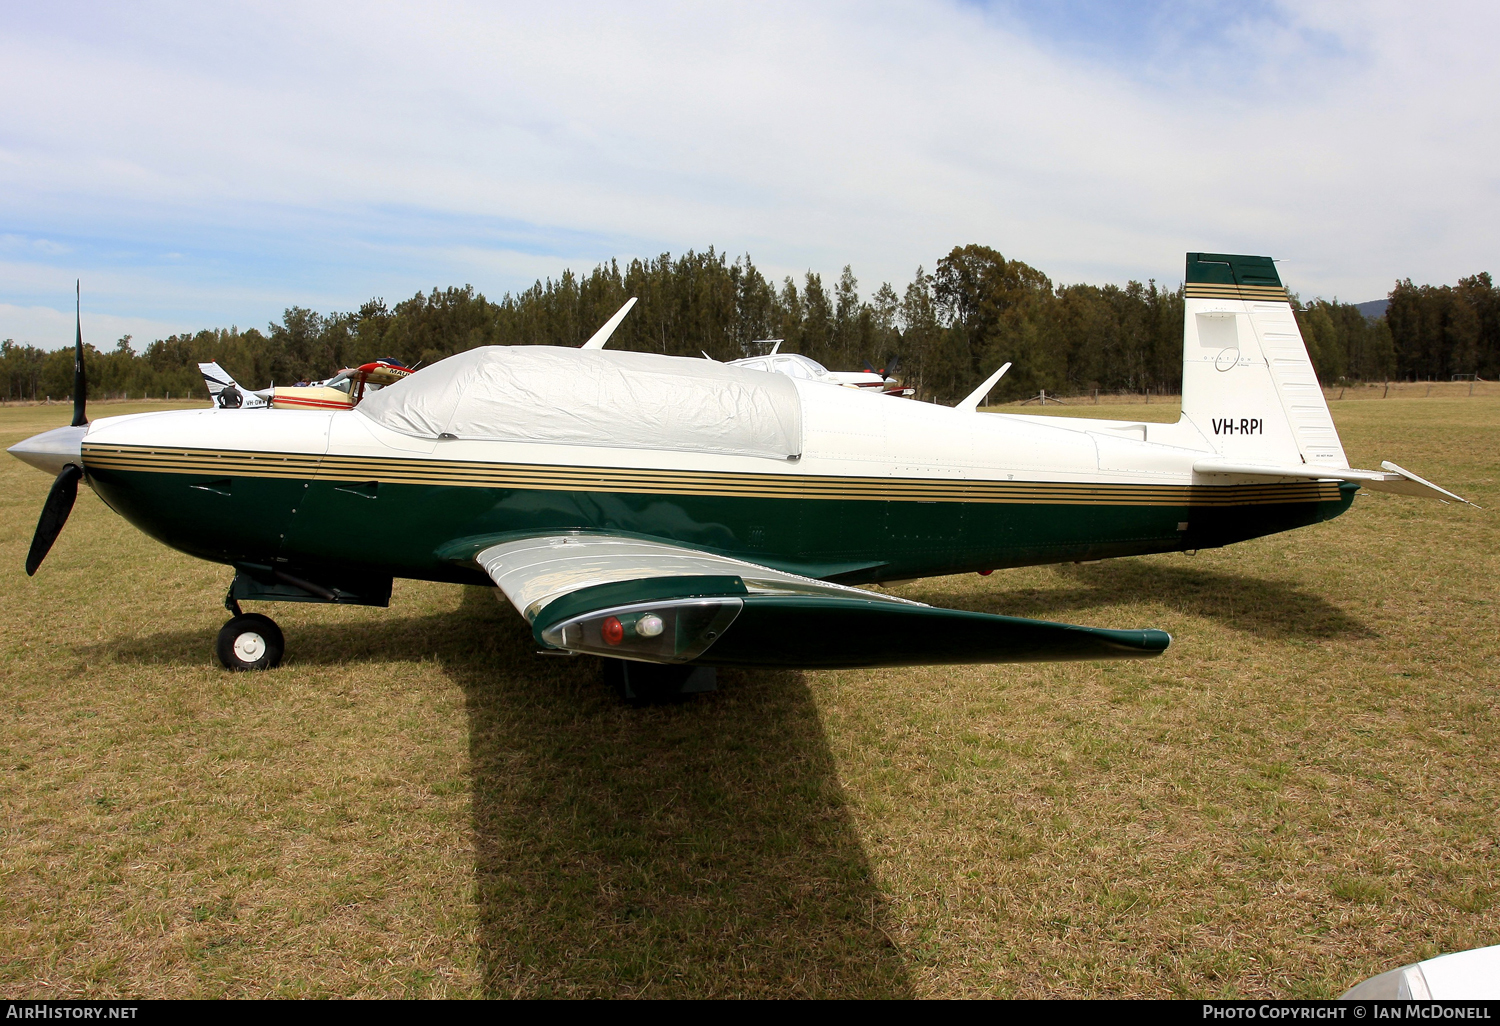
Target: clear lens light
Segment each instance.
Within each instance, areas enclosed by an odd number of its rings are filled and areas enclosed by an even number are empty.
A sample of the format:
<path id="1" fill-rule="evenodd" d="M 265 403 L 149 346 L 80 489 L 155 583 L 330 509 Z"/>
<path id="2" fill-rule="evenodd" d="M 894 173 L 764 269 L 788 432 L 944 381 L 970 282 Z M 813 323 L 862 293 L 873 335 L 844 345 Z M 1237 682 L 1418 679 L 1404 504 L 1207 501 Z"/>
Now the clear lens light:
<path id="1" fill-rule="evenodd" d="M 636 630 L 639 635 L 646 637 L 655 637 L 661 634 L 664 628 L 664 624 L 661 617 L 653 613 L 649 613 L 642 616 L 636 623 Z"/>

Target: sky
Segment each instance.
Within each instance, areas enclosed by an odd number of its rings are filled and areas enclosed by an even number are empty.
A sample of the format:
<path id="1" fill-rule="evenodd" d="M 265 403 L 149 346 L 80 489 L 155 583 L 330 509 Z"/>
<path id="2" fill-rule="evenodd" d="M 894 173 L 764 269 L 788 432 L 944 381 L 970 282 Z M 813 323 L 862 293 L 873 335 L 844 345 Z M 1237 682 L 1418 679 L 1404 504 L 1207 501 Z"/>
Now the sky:
<path id="1" fill-rule="evenodd" d="M 1499 5 L 1324 2 L 1015 2 L 666 4 L 223 3 L 3 4 L 0 17 L 0 336 L 51 348 L 72 342 L 74 279 L 82 279 L 84 338 L 101 348 L 214 326 L 264 327 L 292 304 L 330 312 L 466 282 L 492 297 L 604 261 L 705 249 L 748 254 L 772 278 L 852 267 L 866 296 L 885 280 L 899 288 L 958 244 L 985 243 L 1064 282 L 1180 281 L 1187 250 L 1273 255 L 1294 292 L 1355 302 L 1384 297 L 1397 277 L 1436 284 L 1492 269 L 1500 224 Z"/>

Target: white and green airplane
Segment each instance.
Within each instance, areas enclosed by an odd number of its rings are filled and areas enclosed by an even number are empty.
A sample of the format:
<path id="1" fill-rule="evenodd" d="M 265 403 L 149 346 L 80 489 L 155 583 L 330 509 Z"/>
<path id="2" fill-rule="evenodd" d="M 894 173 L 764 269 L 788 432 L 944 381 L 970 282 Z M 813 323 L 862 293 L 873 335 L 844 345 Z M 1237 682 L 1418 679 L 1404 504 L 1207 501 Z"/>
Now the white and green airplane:
<path id="1" fill-rule="evenodd" d="M 387 605 L 394 577 L 497 586 L 527 621 L 543 651 L 605 656 L 628 697 L 659 696 L 702 687 L 706 666 L 840 667 L 1138 657 L 1160 654 L 1171 641 L 1161 630 L 1108 630 L 933 607 L 854 586 L 1001 568 L 1214 547 L 1332 519 L 1348 508 L 1358 487 L 1465 501 L 1388 462 L 1378 471 L 1350 469 L 1279 277 L 1270 258 L 1193 253 L 1187 259 L 1182 418 L 1172 425 L 982 413 L 977 408 L 1004 369 L 953 408 L 701 360 L 601 348 L 624 309 L 583 349 L 494 345 L 454 355 L 372 395 L 351 411 L 210 408 L 86 420 L 80 332 L 74 424 L 22 441 L 9 452 L 55 476 L 26 565 L 30 574 L 42 563 L 85 480 L 109 507 L 167 546 L 235 568 L 226 603 L 234 615 L 218 636 L 218 656 L 229 669 L 273 668 L 283 656 L 283 635 L 268 616 L 240 611 L 243 600 L 288 600 Z"/>

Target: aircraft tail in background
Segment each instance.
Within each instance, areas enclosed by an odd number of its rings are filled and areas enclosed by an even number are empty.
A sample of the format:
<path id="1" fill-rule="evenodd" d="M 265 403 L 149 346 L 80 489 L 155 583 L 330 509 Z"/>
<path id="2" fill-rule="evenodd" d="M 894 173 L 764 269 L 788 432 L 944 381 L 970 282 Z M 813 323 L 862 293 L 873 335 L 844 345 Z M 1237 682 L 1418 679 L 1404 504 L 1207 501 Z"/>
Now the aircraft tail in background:
<path id="1" fill-rule="evenodd" d="M 262 395 L 239 385 L 228 372 L 215 362 L 197 364 L 214 406 L 225 408 L 260 408 L 268 405 L 267 399 Z"/>

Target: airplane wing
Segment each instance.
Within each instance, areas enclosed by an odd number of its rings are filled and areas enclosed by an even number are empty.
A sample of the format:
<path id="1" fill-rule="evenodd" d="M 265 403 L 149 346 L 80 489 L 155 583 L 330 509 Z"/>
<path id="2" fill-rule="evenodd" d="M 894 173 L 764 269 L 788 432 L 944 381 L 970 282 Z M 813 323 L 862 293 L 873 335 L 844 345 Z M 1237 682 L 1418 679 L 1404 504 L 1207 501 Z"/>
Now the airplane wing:
<path id="1" fill-rule="evenodd" d="M 485 548 L 475 558 L 532 627 L 535 640 L 550 649 L 664 664 L 818 668 L 1076 660 L 1153 656 L 1165 650 L 1171 639 L 1164 631 L 1101 629 L 941 608 L 870 591 L 807 578 L 736 559 L 663 543 L 608 535 L 578 534 L 527 538 Z"/>
<path id="2" fill-rule="evenodd" d="M 1193 465 L 1195 473 L 1234 476 L 1282 477 L 1343 480 L 1357 483 L 1373 491 L 1436 498 L 1472 505 L 1469 501 L 1388 461 L 1382 462 L 1382 471 L 1326 467 L 1313 464 L 1275 464 L 1238 460 L 1234 461 L 1212 457 L 1196 461 Z"/>

